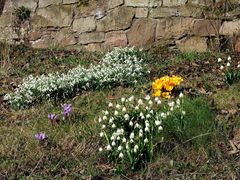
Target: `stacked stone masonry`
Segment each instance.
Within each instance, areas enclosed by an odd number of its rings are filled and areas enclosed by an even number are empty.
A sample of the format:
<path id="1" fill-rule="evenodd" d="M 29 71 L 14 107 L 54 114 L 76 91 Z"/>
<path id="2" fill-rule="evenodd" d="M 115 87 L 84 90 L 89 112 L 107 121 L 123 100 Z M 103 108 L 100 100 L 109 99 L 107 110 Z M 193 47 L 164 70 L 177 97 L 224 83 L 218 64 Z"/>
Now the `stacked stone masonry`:
<path id="1" fill-rule="evenodd" d="M 89 5 L 83 5 L 80 0 L 5 0 L 0 13 L 0 41 L 11 43 L 25 43 L 35 48 L 49 48 L 58 47 L 70 50 L 78 50 L 85 48 L 91 51 L 106 49 L 110 49 L 114 47 L 130 46 L 134 46 L 147 48 L 153 45 L 159 44 L 173 47 L 183 51 L 207 51 L 213 49 L 211 42 L 219 42 L 220 38 L 230 39 L 235 48 L 234 50 L 240 52 L 240 0 L 229 0 L 229 6 L 222 0 L 218 0 L 213 4 L 208 0 L 90 0 Z M 29 18 L 21 21 L 17 20 L 15 10 L 23 6 L 31 10 L 31 14 Z"/>

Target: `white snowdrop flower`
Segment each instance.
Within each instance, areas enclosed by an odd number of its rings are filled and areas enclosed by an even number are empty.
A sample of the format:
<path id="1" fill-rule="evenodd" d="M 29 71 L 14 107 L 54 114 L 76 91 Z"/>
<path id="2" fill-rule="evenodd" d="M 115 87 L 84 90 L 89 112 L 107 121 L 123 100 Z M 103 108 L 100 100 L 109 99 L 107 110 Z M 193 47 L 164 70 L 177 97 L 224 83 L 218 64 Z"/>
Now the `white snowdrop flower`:
<path id="1" fill-rule="evenodd" d="M 114 124 L 112 124 L 112 128 L 116 128 L 116 125 Z"/>
<path id="2" fill-rule="evenodd" d="M 129 148 L 128 141 L 126 144 L 126 148 L 128 151 Z"/>
<path id="3" fill-rule="evenodd" d="M 111 138 L 111 140 L 115 140 L 115 136 L 111 136 L 110 140 Z"/>
<path id="4" fill-rule="evenodd" d="M 179 94 L 179 98 L 182 98 L 184 96 L 182 92 Z"/>
<path id="5" fill-rule="evenodd" d="M 126 112 L 126 107 L 123 107 L 122 110 L 124 112 Z"/>
<path id="6" fill-rule="evenodd" d="M 177 105 L 180 105 L 180 99 L 177 99 L 176 102 Z"/>
<path id="7" fill-rule="evenodd" d="M 155 102 L 159 101 L 159 99 L 160 98 L 156 97 L 154 99 Z"/>
<path id="8" fill-rule="evenodd" d="M 106 125 L 102 125 L 102 129 L 105 129 L 106 127 Z"/>
<path id="9" fill-rule="evenodd" d="M 115 141 L 112 141 L 111 145 L 114 146 L 116 145 Z"/>
<path id="10" fill-rule="evenodd" d="M 120 140 L 120 138 L 121 137 L 117 136 L 117 140 Z"/>
<path id="11" fill-rule="evenodd" d="M 145 129 L 145 132 L 149 132 L 149 127 L 147 127 L 149 126 L 145 127 L 144 131 Z"/>
<path id="12" fill-rule="evenodd" d="M 172 107 L 171 106 L 170 111 L 173 111 L 175 109 Z"/>
<path id="13" fill-rule="evenodd" d="M 139 106 L 137 106 L 136 105 L 135 110 L 139 110 Z"/>
<path id="14" fill-rule="evenodd" d="M 158 129 L 159 131 L 163 130 L 162 126 L 159 126 Z"/>
<path id="15" fill-rule="evenodd" d="M 168 117 L 170 114 L 169 110 L 166 114 Z"/>
<path id="16" fill-rule="evenodd" d="M 127 114 L 125 114 L 124 117 L 125 120 L 129 120 L 130 118 L 131 117 Z"/>
<path id="17" fill-rule="evenodd" d="M 135 124 L 135 128 L 139 128 L 140 125 L 137 123 Z"/>
<path id="18" fill-rule="evenodd" d="M 125 136 L 122 140 L 123 143 L 126 143 L 126 139 Z"/>
<path id="19" fill-rule="evenodd" d="M 119 158 L 123 158 L 124 156 L 122 152 L 119 154 Z"/>
<path id="20" fill-rule="evenodd" d="M 111 117 L 109 120 L 109 123 L 113 123 L 114 118 Z"/>
<path id="21" fill-rule="evenodd" d="M 148 139 L 146 137 L 144 140 L 145 145 L 147 142 L 148 144 Z"/>
<path id="22" fill-rule="evenodd" d="M 230 65 L 229 61 L 226 65 L 228 68 Z"/>
<path id="23" fill-rule="evenodd" d="M 122 108 L 121 107 L 121 105 L 117 104 L 116 107 L 118 109 Z"/>
<path id="24" fill-rule="evenodd" d="M 120 146 L 118 147 L 118 151 L 120 151 L 124 148 L 121 146 Z"/>
<path id="25" fill-rule="evenodd" d="M 133 122 L 131 121 L 129 122 L 129 126 L 133 127 L 131 126 L 133 126 Z"/>
<path id="26" fill-rule="evenodd" d="M 101 117 L 100 119 L 99 117 L 98 122 L 101 123 L 102 121 Z"/>
<path id="27" fill-rule="evenodd" d="M 145 97 L 146 100 L 150 100 L 151 97 L 148 95 L 146 96 Z"/>
<path id="28" fill-rule="evenodd" d="M 107 118 L 107 116 L 103 116 L 103 120 L 106 120 Z"/>
<path id="29" fill-rule="evenodd" d="M 229 55 L 227 59 L 229 61 L 231 61 L 231 57 Z"/>
<path id="30" fill-rule="evenodd" d="M 118 111 L 115 111 L 114 114 L 116 116 L 119 114 Z"/>
<path id="31" fill-rule="evenodd" d="M 130 143 L 134 143 L 134 140 L 132 139 L 130 139 Z"/>
<path id="32" fill-rule="evenodd" d="M 99 149 L 99 152 L 102 152 L 103 150 L 103 148 L 101 146 Z"/>
<path id="33" fill-rule="evenodd" d="M 159 106 L 161 104 L 161 100 L 158 100 L 157 103 Z"/>
<path id="34" fill-rule="evenodd" d="M 220 68 L 222 71 L 224 68 L 224 66 L 221 65 Z"/>
<path id="35" fill-rule="evenodd" d="M 143 137 L 143 133 L 139 132 L 139 137 Z"/>
<path id="36" fill-rule="evenodd" d="M 130 98 L 128 99 L 130 102 L 134 100 L 134 96 L 130 96 L 132 97 L 128 97 Z"/>
<path id="37" fill-rule="evenodd" d="M 153 103 L 150 99 L 148 102 L 149 105 L 152 105 Z"/>
<path id="38" fill-rule="evenodd" d="M 184 111 L 182 111 L 182 115 L 185 115 L 187 113 Z"/>
<path id="39" fill-rule="evenodd" d="M 158 127 L 161 123 L 161 121 L 157 120 L 155 122 L 156 127 L 157 125 Z"/>
<path id="40" fill-rule="evenodd" d="M 222 59 L 220 58 L 219 57 L 217 61 L 219 62 L 222 62 Z"/>
<path id="41" fill-rule="evenodd" d="M 147 119 L 151 117 L 150 113 L 149 115 L 148 113 L 146 116 Z"/>
<path id="42" fill-rule="evenodd" d="M 113 107 L 113 104 L 110 102 L 108 106 L 109 107 Z"/>
<path id="43" fill-rule="evenodd" d="M 124 129 L 122 127 L 120 130 L 121 134 L 125 133 L 124 132 Z"/>
<path id="44" fill-rule="evenodd" d="M 151 109 L 147 106 L 144 108 L 147 110 Z"/>
<path id="45" fill-rule="evenodd" d="M 107 110 L 103 113 L 106 115 L 110 114 L 109 113 Z"/>
<path id="46" fill-rule="evenodd" d="M 133 139 L 134 137 L 134 135 L 133 131 L 130 135 L 130 139 Z"/>
<path id="47" fill-rule="evenodd" d="M 174 101 L 170 102 L 167 104 L 171 107 L 172 107 L 176 104 L 175 103 Z"/>
<path id="48" fill-rule="evenodd" d="M 240 64 L 239 65 L 238 63 L 237 68 L 240 68 Z"/>
<path id="49" fill-rule="evenodd" d="M 107 145 L 106 149 L 109 150 L 111 150 L 112 149 L 110 145 Z"/>
<path id="50" fill-rule="evenodd" d="M 139 99 L 138 101 L 138 105 L 142 105 L 143 103 L 142 99 Z"/>
<path id="51" fill-rule="evenodd" d="M 123 97 L 121 98 L 121 102 L 125 102 L 126 99 Z"/>
<path id="52" fill-rule="evenodd" d="M 104 135 L 104 133 L 102 132 L 100 132 L 100 137 L 103 137 Z"/>
<path id="53" fill-rule="evenodd" d="M 153 114 L 153 110 L 151 110 L 150 113 Z"/>
<path id="54" fill-rule="evenodd" d="M 141 112 L 140 111 L 140 116 L 144 116 L 145 115 Z"/>

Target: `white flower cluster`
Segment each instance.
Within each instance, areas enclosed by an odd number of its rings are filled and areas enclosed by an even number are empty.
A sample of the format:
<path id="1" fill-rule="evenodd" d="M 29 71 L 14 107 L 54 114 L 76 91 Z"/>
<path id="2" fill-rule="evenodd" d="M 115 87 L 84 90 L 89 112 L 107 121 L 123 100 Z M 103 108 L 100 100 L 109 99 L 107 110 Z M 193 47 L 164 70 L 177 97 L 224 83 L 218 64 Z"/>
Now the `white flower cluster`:
<path id="1" fill-rule="evenodd" d="M 142 76 L 148 72 L 146 67 L 143 64 L 143 59 L 137 54 L 142 52 L 137 50 L 133 48 L 117 48 L 114 50 L 106 54 L 98 65 L 93 64 L 87 69 L 79 65 L 79 66 L 71 70 L 65 74 L 60 74 L 58 73 L 38 76 L 36 77 L 30 76 L 23 80 L 22 84 L 20 84 L 14 92 L 5 95 L 4 99 L 8 101 L 11 105 L 19 107 L 23 107 L 27 105 L 40 99 L 48 99 L 60 96 L 64 98 L 65 96 L 76 92 L 80 90 L 86 90 L 90 88 L 112 87 L 113 86 L 125 83 L 136 83 Z"/>
<path id="2" fill-rule="evenodd" d="M 133 167 L 142 157 L 150 156 L 148 157 L 151 158 L 153 154 L 153 143 L 155 137 L 161 137 L 161 133 L 163 129 L 162 122 L 170 116 L 177 110 L 182 109 L 183 96 L 182 92 L 177 100 L 171 101 L 167 103 L 162 103 L 159 98 L 152 99 L 149 95 L 142 99 L 137 99 L 133 96 L 126 98 L 122 97 L 120 103 L 114 104 L 110 101 L 108 110 L 102 112 L 102 114 L 99 118 L 98 121 L 101 127 L 100 137 L 104 138 L 106 143 L 103 147 L 99 148 L 99 151 L 108 151 L 109 155 L 116 160 L 119 159 L 124 159 L 130 162 Z M 182 111 L 182 115 L 185 115 L 185 111 Z"/>
<path id="3" fill-rule="evenodd" d="M 231 65 L 231 63 L 232 59 L 229 55 L 226 62 L 224 62 L 222 58 L 218 58 L 217 62 L 219 63 L 223 63 L 220 65 L 220 69 L 223 70 L 228 69 Z M 240 62 L 239 60 L 237 67 L 238 68 L 240 68 Z"/>

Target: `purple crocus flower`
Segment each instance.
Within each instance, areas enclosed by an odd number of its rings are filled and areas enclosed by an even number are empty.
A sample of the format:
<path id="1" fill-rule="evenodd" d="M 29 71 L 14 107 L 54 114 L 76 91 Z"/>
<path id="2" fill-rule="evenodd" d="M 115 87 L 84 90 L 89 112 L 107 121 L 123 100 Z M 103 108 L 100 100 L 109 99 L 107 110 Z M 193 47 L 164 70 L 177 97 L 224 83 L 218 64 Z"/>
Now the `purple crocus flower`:
<path id="1" fill-rule="evenodd" d="M 72 112 L 72 105 L 70 104 L 64 104 L 63 107 L 63 116 L 66 117 L 70 116 L 70 115 Z"/>
<path id="2" fill-rule="evenodd" d="M 49 137 L 44 133 L 37 133 L 35 136 L 36 139 L 41 141 L 47 139 Z"/>
<path id="3" fill-rule="evenodd" d="M 48 115 L 48 118 L 51 120 L 56 120 L 57 119 L 57 115 L 56 114 L 52 114 L 52 113 Z"/>

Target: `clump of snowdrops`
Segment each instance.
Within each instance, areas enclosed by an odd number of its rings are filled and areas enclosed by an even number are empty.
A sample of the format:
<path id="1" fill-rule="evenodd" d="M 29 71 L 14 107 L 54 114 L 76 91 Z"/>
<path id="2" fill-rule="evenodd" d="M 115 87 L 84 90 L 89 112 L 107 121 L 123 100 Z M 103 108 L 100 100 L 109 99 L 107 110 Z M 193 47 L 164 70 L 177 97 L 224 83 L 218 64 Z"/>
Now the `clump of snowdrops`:
<path id="1" fill-rule="evenodd" d="M 232 84 L 235 82 L 240 81 L 240 60 L 237 64 L 235 68 L 232 61 L 232 59 L 229 55 L 227 59 L 228 60 L 223 60 L 222 58 L 218 58 L 218 60 L 217 60 L 220 65 L 220 70 L 221 70 L 224 77 L 224 82 L 231 85 Z"/>
<path id="2" fill-rule="evenodd" d="M 113 162 L 118 163 L 130 163 L 131 168 L 134 169 L 142 161 L 148 161 L 152 159 L 154 154 L 154 144 L 158 142 L 163 140 L 163 136 L 162 131 L 164 127 L 164 121 L 174 115 L 175 111 L 181 111 L 183 119 L 185 112 L 182 108 L 183 98 L 182 92 L 176 100 L 170 100 L 166 102 L 162 102 L 158 97 L 153 98 L 147 95 L 145 98 L 136 98 L 132 96 L 128 98 L 123 97 L 120 102 L 116 103 L 110 102 L 106 111 L 103 111 L 101 115 L 98 120 L 101 127 L 100 137 L 104 138 L 104 145 L 98 149 L 100 151 L 106 151 L 109 157 Z"/>
<path id="3" fill-rule="evenodd" d="M 14 107 L 23 108 L 31 104 L 40 100 L 47 99 L 53 99 L 64 98 L 68 96 L 73 95 L 81 90 L 95 89 L 107 87 L 113 87 L 117 85 L 130 84 L 135 84 L 139 82 L 145 74 L 149 72 L 143 62 L 144 53 L 140 50 L 135 49 L 126 47 L 127 48 L 118 48 L 108 53 L 103 57 L 102 61 L 98 64 L 92 64 L 88 69 L 83 67 L 80 65 L 77 67 L 72 69 L 65 74 L 60 74 L 57 72 L 54 74 L 43 75 L 34 77 L 31 75 L 24 79 L 22 83 L 17 87 L 13 93 L 6 94 L 4 98 L 7 101 Z"/>

